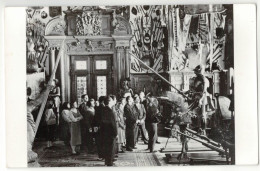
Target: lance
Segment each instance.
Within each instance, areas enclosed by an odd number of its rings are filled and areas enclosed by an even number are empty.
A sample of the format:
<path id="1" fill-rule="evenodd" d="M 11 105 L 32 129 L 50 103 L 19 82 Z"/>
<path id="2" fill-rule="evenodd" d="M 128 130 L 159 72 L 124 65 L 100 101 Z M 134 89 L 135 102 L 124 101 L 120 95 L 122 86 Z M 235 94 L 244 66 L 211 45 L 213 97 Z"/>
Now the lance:
<path id="1" fill-rule="evenodd" d="M 39 113 L 38 113 L 35 125 L 35 136 L 39 127 L 40 122 L 42 117 L 45 106 L 50 92 L 50 90 L 49 90 L 47 91 L 46 91 L 44 96 L 43 101 L 40 108 Z M 62 53 L 64 49 L 64 46 L 65 38 L 62 43 L 57 57 L 57 61 L 56 62 L 49 81 L 48 84 L 49 85 L 51 84 L 54 78 L 56 71 L 58 67 L 59 62 L 62 55 L 61 53 Z"/>
<path id="2" fill-rule="evenodd" d="M 187 96 L 181 91 L 174 86 L 166 79 L 161 75 L 158 73 L 153 69 L 146 64 L 140 59 L 135 55 L 133 53 L 129 52 L 129 54 L 139 61 L 141 63 L 155 74 L 158 76 L 172 87 L 180 94 L 184 97 L 188 99 L 190 98 Z"/>

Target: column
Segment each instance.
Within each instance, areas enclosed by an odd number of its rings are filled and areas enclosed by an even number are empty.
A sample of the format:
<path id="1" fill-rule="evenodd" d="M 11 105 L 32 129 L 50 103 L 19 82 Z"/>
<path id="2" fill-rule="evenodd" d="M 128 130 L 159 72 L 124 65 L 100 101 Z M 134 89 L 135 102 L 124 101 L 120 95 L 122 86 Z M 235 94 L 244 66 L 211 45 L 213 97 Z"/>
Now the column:
<path id="1" fill-rule="evenodd" d="M 130 47 L 125 47 L 125 76 L 126 78 L 130 77 L 130 57 L 129 50 L 130 52 Z"/>
<path id="2" fill-rule="evenodd" d="M 65 52 L 64 52 L 60 55 L 62 55 L 60 59 L 60 77 L 61 81 L 60 79 L 61 97 L 61 102 L 64 103 L 65 101 L 65 68 L 64 66 L 65 62 L 64 57 L 65 59 Z"/>
<path id="3" fill-rule="evenodd" d="M 122 60 L 124 51 L 124 47 L 123 46 L 120 46 L 116 47 L 116 52 L 117 56 L 116 57 L 116 61 L 115 66 L 116 66 L 115 70 L 117 71 L 117 79 L 114 80 L 117 80 L 117 84 L 116 82 L 115 86 L 116 84 L 118 89 L 116 90 L 119 90 L 121 85 L 120 86 L 123 70 L 124 68 L 122 66 Z"/>
<path id="4" fill-rule="evenodd" d="M 51 47 L 50 50 L 50 57 L 49 55 L 50 59 L 50 74 L 51 76 L 55 65 L 55 47 Z M 55 76 L 54 77 L 55 79 Z"/>

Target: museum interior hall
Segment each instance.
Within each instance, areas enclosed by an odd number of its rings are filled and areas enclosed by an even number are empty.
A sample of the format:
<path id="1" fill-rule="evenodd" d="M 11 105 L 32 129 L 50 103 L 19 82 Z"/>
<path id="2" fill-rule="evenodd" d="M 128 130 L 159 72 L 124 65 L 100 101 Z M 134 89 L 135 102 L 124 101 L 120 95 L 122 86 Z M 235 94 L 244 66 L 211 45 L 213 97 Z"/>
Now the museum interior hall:
<path id="1" fill-rule="evenodd" d="M 233 5 L 160 5 L 106 6 L 32 6 L 26 8 L 26 60 L 27 116 L 27 155 L 29 167 L 66 167 L 107 166 L 147 166 L 202 165 L 230 165 L 235 164 L 234 92 Z"/>

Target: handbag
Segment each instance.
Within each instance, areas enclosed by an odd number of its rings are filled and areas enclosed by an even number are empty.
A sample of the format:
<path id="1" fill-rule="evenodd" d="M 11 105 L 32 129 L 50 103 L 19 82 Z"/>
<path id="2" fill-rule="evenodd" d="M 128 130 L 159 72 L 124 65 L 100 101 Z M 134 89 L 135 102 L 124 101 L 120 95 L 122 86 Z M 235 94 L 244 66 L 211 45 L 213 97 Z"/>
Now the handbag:
<path id="1" fill-rule="evenodd" d="M 157 123 L 161 122 L 162 118 L 161 112 L 160 114 L 159 112 L 155 114 L 153 118 L 153 122 L 156 123 Z"/>
<path id="2" fill-rule="evenodd" d="M 47 125 L 52 125 L 56 124 L 56 117 L 54 117 L 50 118 L 47 122 Z"/>

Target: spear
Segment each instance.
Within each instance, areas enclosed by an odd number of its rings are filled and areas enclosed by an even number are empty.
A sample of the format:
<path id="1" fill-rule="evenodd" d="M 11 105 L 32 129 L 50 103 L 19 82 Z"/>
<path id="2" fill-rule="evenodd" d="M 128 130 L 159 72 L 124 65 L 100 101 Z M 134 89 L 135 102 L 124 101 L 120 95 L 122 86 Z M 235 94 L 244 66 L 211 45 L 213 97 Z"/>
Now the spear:
<path id="1" fill-rule="evenodd" d="M 40 108 L 36 121 L 35 128 L 35 136 L 36 134 L 38 129 L 42 116 L 47 100 L 50 92 L 50 90 L 46 91 L 44 96 L 43 101 Z M 52 74 L 48 83 L 49 86 L 52 82 L 54 78 L 56 71 L 58 67 L 59 62 L 62 55 L 60 54 L 62 53 L 64 49 L 64 45 L 65 39 L 64 39 L 61 45 L 57 58 L 54 68 L 52 72 Z"/>

